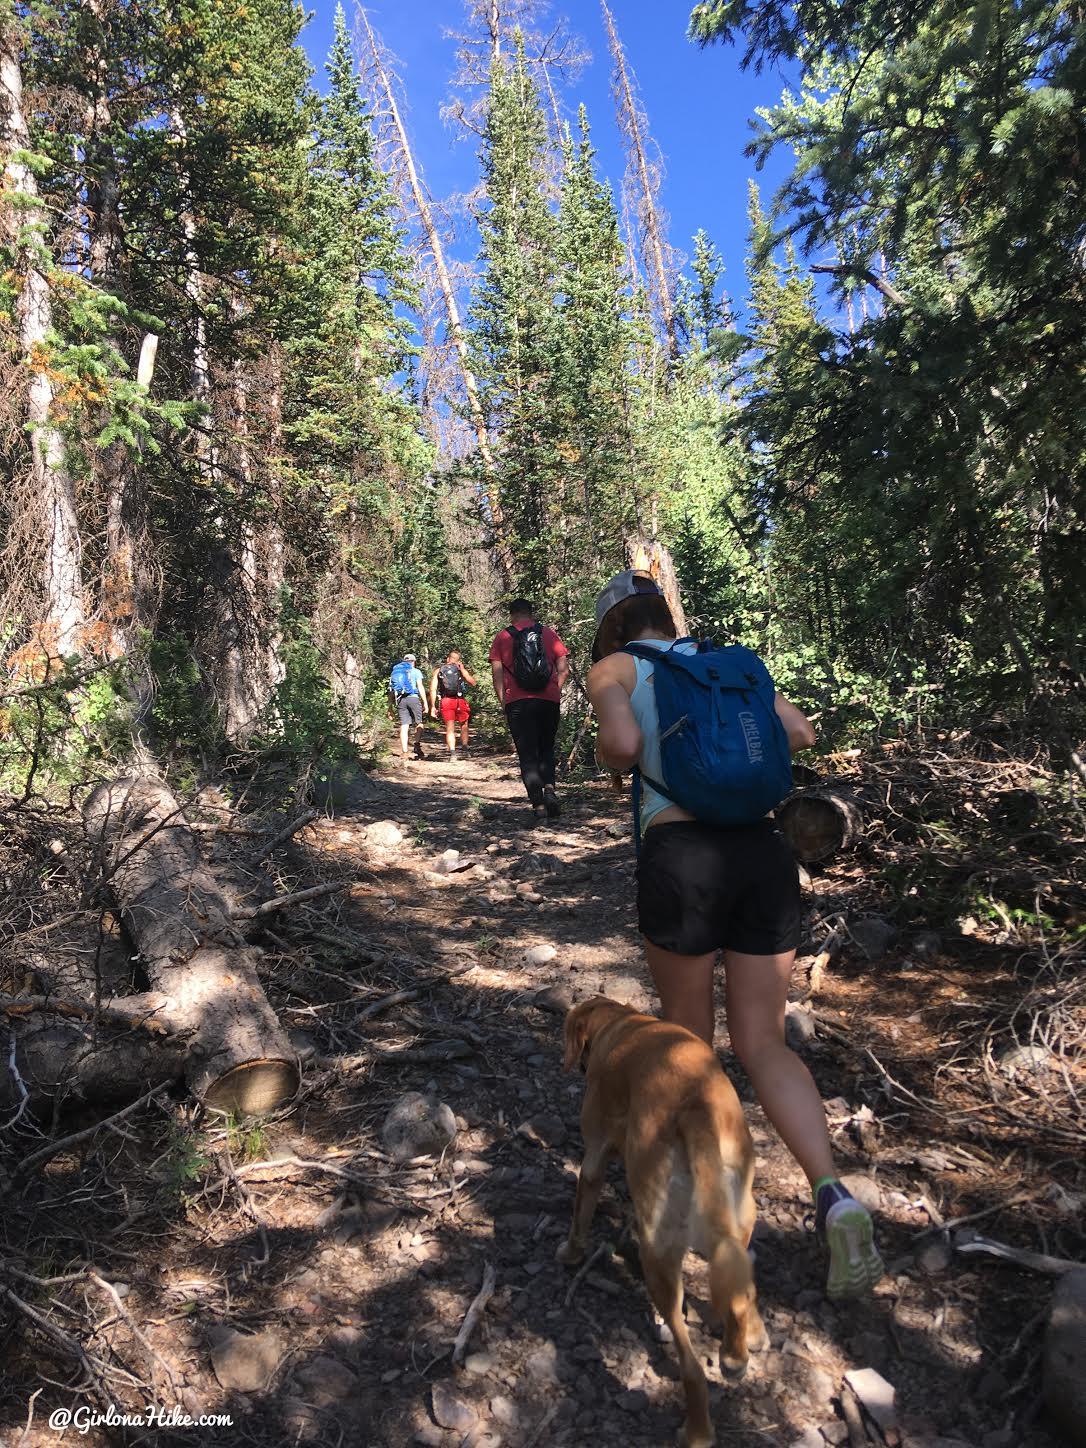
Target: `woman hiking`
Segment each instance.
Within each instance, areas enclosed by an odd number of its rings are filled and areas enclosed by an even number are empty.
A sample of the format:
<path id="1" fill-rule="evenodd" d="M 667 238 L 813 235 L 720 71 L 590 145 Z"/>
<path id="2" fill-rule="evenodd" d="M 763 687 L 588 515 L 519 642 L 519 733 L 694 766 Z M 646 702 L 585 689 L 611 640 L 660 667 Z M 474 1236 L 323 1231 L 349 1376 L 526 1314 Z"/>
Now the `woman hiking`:
<path id="1" fill-rule="evenodd" d="M 676 641 L 676 628 L 665 600 L 651 576 L 627 570 L 613 578 L 596 601 L 597 630 L 587 688 L 598 722 L 597 756 L 604 765 L 619 771 L 640 770 L 641 802 L 637 907 L 647 960 L 665 1020 L 683 1025 L 712 1046 L 714 1034 L 714 977 L 718 954 L 722 953 L 727 1023 L 732 1045 L 765 1112 L 812 1185 L 817 1233 L 829 1252 L 828 1296 L 856 1296 L 871 1289 L 883 1274 L 869 1213 L 836 1178 L 822 1100 L 805 1063 L 785 1044 L 785 1005 L 800 927 L 800 901 L 796 864 L 770 813 L 724 828 L 680 807 L 646 781 L 661 779 L 661 732 L 654 681 L 654 655 L 670 649 L 687 656 L 700 653 L 694 640 Z M 734 651 L 749 661 L 751 685 L 763 686 L 792 752 L 812 746 L 816 734 L 803 714 L 774 690 L 763 664 L 747 650 Z M 668 747 L 669 755 L 682 744 L 679 729 Z M 647 659 L 625 651 L 630 644 Z"/>

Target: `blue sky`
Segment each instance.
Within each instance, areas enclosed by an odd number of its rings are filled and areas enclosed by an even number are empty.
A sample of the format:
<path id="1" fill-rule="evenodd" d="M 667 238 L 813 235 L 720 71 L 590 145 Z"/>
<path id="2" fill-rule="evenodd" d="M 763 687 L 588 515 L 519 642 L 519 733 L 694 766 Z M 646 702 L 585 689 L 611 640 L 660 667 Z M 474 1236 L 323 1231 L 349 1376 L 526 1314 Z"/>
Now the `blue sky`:
<path id="1" fill-rule="evenodd" d="M 670 242 L 687 255 L 694 232 L 704 226 L 722 253 L 726 267 L 724 285 L 739 303 L 745 292 L 744 262 L 748 178 L 755 175 L 754 163 L 743 155 L 755 107 L 775 102 L 785 84 L 780 74 L 741 72 L 736 50 L 719 46 L 702 52 L 685 38 L 690 3 L 653 0 L 611 0 L 612 11 L 665 165 L 664 206 L 670 217 Z M 460 25 L 461 0 L 376 0 L 367 7 L 373 26 L 398 59 L 408 103 L 407 118 L 415 153 L 431 192 L 437 197 L 470 190 L 477 176 L 476 139 L 461 139 L 439 116 L 454 67 L 453 42 L 443 38 L 443 29 Z M 610 92 L 611 62 L 598 0 L 554 0 L 552 15 L 564 15 L 592 53 L 592 62 L 564 98 L 573 114 L 580 100 L 587 106 L 601 173 L 612 182 L 617 196 L 624 168 Z M 302 37 L 323 89 L 323 63 L 331 37 L 336 0 L 311 0 L 313 15 Z M 777 155 L 758 177 L 766 202 L 787 171 L 787 157 Z M 353 0 L 345 6 L 353 29 Z M 470 255 L 475 244 L 469 238 L 462 250 Z"/>

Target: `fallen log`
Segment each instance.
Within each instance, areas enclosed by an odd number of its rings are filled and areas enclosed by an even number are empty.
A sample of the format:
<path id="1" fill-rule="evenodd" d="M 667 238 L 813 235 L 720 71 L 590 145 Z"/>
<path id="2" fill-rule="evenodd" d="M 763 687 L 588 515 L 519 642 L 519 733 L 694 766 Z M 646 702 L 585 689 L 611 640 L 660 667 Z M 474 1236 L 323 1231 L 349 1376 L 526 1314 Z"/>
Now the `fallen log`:
<path id="1" fill-rule="evenodd" d="M 797 791 L 782 803 L 776 812 L 777 822 L 797 859 L 805 863 L 820 863 L 852 845 L 862 830 L 862 813 L 853 796 L 823 786 Z"/>
<path id="2" fill-rule="evenodd" d="M 82 810 L 88 836 L 101 851 L 103 879 L 115 896 L 125 925 L 153 988 L 168 1000 L 166 1011 L 176 1028 L 189 1034 L 184 1077 L 194 1095 L 208 1107 L 243 1114 L 270 1110 L 294 1094 L 300 1081 L 297 1057 L 261 987 L 257 970 L 258 952 L 245 944 L 231 923 L 228 902 L 203 857 L 178 801 L 162 783 L 146 777 L 126 777 L 97 787 Z"/>
<path id="3" fill-rule="evenodd" d="M 11 1019 L 6 1032 L 0 1029 L 0 1112 L 6 1114 L 23 1106 L 32 1113 L 41 1113 L 60 1097 L 65 1107 L 106 1107 L 127 1103 L 146 1090 L 148 1081 L 173 1082 L 183 1078 L 187 1043 L 182 1036 L 156 1037 L 145 1029 L 118 1036 L 95 1030 L 93 1023 L 54 1016 L 50 1019 Z"/>

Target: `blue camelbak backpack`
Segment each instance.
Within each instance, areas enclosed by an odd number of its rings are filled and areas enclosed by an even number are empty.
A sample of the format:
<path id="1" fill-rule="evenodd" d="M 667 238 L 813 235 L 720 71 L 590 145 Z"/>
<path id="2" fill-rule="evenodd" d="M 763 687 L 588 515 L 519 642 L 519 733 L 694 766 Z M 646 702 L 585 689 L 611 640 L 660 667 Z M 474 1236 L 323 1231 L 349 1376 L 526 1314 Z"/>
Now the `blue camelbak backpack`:
<path id="1" fill-rule="evenodd" d="M 674 645 L 665 650 L 636 642 L 627 644 L 624 651 L 654 665 L 653 683 L 660 727 L 661 780 L 644 778 L 654 789 L 698 819 L 724 827 L 755 823 L 782 801 L 792 788 L 791 757 L 787 734 L 774 709 L 775 688 L 767 667 L 755 653 L 739 644 L 717 649 L 708 640 L 700 642 L 697 653 L 679 652 Z M 635 839 L 640 843 L 640 771 L 634 770 Z"/>
<path id="2" fill-rule="evenodd" d="M 406 661 L 400 661 L 393 667 L 390 682 L 392 690 L 397 696 L 416 692 L 411 677 L 415 667 Z"/>

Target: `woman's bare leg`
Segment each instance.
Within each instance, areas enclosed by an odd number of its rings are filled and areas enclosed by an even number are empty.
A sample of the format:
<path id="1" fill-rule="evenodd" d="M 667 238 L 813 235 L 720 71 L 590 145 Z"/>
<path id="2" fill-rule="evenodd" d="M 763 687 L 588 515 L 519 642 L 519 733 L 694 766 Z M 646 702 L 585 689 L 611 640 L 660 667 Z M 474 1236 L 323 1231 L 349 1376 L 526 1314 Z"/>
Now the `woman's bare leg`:
<path id="1" fill-rule="evenodd" d="M 664 1020 L 684 1026 L 709 1044 L 713 1044 L 714 1026 L 714 972 L 717 952 L 699 956 L 683 956 L 665 950 L 644 939 L 647 961 L 661 1005 L 661 1015 Z"/>
<path id="2" fill-rule="evenodd" d="M 812 1184 L 835 1174 L 824 1106 L 817 1087 L 804 1062 L 786 1045 L 784 1031 L 785 1008 L 794 952 L 773 956 L 758 956 L 729 951 L 724 954 L 727 1022 L 732 1046 L 750 1078 L 761 1106 Z"/>

